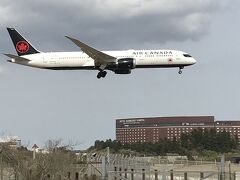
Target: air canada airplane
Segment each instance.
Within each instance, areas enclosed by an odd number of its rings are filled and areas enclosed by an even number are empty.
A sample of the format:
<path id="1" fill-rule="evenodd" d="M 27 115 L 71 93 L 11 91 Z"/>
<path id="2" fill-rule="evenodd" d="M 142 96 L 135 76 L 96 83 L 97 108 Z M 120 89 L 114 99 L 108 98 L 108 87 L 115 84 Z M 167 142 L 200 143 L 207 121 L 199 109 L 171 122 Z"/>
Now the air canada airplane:
<path id="1" fill-rule="evenodd" d="M 132 69 L 139 68 L 166 68 L 175 67 L 179 68 L 179 74 L 181 74 L 184 67 L 195 64 L 196 60 L 192 56 L 187 53 L 181 51 L 173 50 L 136 50 L 114 51 L 100 51 L 74 38 L 67 36 L 66 37 L 79 47 L 82 51 L 78 52 L 51 52 L 45 53 L 39 51 L 26 40 L 18 31 L 13 28 L 7 28 L 7 29 L 12 40 L 18 55 L 8 54 L 4 54 L 10 58 L 8 61 L 14 63 L 27 66 L 46 69 L 59 70 L 79 70 L 83 69 L 92 70 L 98 70 L 97 79 L 106 77 L 107 71 L 105 70 L 110 70 L 117 74 L 130 74 Z"/>

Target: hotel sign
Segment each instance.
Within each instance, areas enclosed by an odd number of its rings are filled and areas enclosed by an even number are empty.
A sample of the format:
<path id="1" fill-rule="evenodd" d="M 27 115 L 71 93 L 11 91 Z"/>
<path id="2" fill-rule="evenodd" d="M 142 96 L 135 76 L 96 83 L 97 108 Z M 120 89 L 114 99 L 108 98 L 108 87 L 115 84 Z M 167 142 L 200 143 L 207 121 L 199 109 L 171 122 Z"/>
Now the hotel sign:
<path id="1" fill-rule="evenodd" d="M 141 124 L 139 123 L 146 121 L 143 119 L 124 119 L 126 120 L 121 120 L 118 122 L 125 124 Z"/>
<path id="2" fill-rule="evenodd" d="M 182 123 L 182 126 L 204 126 L 206 124 L 202 122 L 200 123 L 201 122 L 197 123 L 193 122 L 195 123 L 191 123 L 187 122 L 189 123 Z"/>

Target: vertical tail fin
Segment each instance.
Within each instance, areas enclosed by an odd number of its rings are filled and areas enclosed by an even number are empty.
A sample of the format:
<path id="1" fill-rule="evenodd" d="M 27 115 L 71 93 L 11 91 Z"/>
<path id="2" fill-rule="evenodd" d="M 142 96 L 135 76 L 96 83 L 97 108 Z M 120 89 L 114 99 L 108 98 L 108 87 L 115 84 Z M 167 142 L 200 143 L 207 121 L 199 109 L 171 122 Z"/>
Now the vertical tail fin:
<path id="1" fill-rule="evenodd" d="M 18 55 L 20 56 L 25 55 L 39 53 L 39 51 L 32 46 L 24 37 L 13 28 L 7 28 L 9 34 L 11 38 Z"/>

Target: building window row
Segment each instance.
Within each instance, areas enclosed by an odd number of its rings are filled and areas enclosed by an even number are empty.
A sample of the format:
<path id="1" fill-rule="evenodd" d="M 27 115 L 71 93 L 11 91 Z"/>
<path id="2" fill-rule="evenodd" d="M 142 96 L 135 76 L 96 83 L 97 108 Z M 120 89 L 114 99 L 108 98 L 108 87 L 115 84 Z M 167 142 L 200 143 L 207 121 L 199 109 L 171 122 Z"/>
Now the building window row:
<path id="1" fill-rule="evenodd" d="M 119 131 L 145 131 L 145 129 L 132 129 L 128 128 L 130 129 L 116 129 Z"/>

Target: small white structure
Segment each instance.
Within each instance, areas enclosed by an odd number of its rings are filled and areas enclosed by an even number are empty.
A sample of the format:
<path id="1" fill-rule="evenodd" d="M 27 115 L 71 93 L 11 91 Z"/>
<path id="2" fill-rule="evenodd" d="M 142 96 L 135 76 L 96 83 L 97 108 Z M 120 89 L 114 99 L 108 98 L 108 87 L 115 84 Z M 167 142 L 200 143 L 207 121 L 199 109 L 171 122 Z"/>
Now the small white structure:
<path id="1" fill-rule="evenodd" d="M 16 148 L 15 149 L 19 147 L 21 147 L 21 139 L 17 136 L 7 136 L 3 137 L 4 136 L 0 137 L 0 144 L 4 144 L 8 145 L 12 148 Z"/>
<path id="2" fill-rule="evenodd" d="M 33 152 L 33 159 L 37 158 L 36 157 L 36 152 L 39 148 L 35 143 L 32 148 Z"/>

